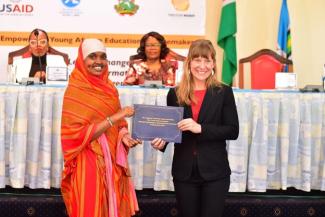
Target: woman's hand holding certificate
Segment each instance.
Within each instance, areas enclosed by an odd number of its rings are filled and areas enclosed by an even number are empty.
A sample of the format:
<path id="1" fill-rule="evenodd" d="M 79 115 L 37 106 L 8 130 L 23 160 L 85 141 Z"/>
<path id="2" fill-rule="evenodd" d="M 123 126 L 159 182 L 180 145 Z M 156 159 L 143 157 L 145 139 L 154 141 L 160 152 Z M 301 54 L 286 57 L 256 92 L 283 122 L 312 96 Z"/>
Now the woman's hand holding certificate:
<path id="1" fill-rule="evenodd" d="M 186 118 L 188 119 L 184 119 L 179 122 L 178 123 L 178 128 L 182 131 L 190 131 L 194 133 L 201 133 L 201 125 L 196 122 L 191 118 Z"/>
<path id="2" fill-rule="evenodd" d="M 152 140 L 151 143 L 151 144 L 154 149 L 161 150 L 165 147 L 166 143 L 167 142 L 160 138 L 156 138 Z"/>

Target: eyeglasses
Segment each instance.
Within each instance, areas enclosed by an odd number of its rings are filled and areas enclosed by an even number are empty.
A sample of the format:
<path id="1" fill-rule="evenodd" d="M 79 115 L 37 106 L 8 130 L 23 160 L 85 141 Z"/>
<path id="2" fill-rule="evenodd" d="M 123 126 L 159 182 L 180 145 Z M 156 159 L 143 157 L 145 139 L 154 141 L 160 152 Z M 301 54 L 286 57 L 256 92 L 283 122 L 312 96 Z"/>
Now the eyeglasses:
<path id="1" fill-rule="evenodd" d="M 205 58 L 193 58 L 191 62 L 196 65 L 200 65 L 202 64 L 206 66 L 211 66 L 213 63 L 213 61 L 209 59 Z"/>
<path id="2" fill-rule="evenodd" d="M 144 45 L 146 46 L 144 47 L 161 47 L 161 44 L 159 43 L 149 43 Z"/>
<path id="3" fill-rule="evenodd" d="M 39 45 L 43 46 L 47 45 L 48 41 L 45 39 L 41 39 L 39 40 L 30 40 L 29 42 L 30 46 L 34 47 L 35 46 Z"/>

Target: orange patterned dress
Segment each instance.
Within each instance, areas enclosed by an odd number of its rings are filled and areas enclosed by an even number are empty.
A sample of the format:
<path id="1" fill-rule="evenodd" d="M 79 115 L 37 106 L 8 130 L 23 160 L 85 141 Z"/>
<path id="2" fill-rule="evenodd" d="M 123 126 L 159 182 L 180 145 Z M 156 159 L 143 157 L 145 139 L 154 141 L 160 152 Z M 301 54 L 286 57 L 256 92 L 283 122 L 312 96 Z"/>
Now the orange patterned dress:
<path id="1" fill-rule="evenodd" d="M 82 50 L 80 45 L 75 67 L 72 73 L 64 96 L 61 129 L 61 136 L 62 148 L 64 156 L 64 169 L 62 175 L 61 191 L 67 210 L 70 217 L 128 217 L 134 215 L 138 208 L 138 206 L 128 166 L 127 161 L 123 164 L 119 164 L 117 159 L 120 151 L 118 147 L 121 137 L 121 132 L 128 126 L 125 120 L 118 122 L 108 129 L 101 137 L 105 142 L 103 145 L 98 138 L 90 141 L 96 128 L 96 124 L 121 109 L 117 90 L 113 84 L 108 78 L 108 69 L 99 77 L 93 76 L 87 72 L 83 62 L 83 57 Z M 104 152 L 103 147 L 109 151 L 109 159 Z M 126 147 L 122 144 L 122 149 L 127 153 Z M 110 173 L 107 168 L 108 163 L 110 167 Z"/>

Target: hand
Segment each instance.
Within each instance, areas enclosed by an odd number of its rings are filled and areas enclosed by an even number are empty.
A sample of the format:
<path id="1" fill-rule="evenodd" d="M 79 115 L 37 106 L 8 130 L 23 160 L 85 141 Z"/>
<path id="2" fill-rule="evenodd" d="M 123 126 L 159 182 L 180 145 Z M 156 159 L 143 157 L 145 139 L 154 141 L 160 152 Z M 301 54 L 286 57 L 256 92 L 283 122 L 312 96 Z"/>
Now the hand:
<path id="1" fill-rule="evenodd" d="M 124 107 L 122 110 L 122 112 L 125 117 L 129 117 L 133 116 L 134 112 L 134 108 L 133 107 L 127 106 L 128 107 Z"/>
<path id="2" fill-rule="evenodd" d="M 42 79 L 45 79 L 46 75 L 44 71 L 37 71 L 34 75 L 35 78 L 39 78 L 41 82 Z"/>
<path id="3" fill-rule="evenodd" d="M 152 147 L 157 150 L 160 150 L 164 148 L 166 144 L 166 140 L 165 142 L 164 140 L 160 138 L 156 138 L 152 140 L 151 143 Z"/>
<path id="4" fill-rule="evenodd" d="M 135 77 L 131 77 L 127 78 L 124 82 L 126 84 L 127 84 L 131 85 L 135 83 L 136 79 Z"/>
<path id="5" fill-rule="evenodd" d="M 131 148 L 136 146 L 137 145 L 142 143 L 143 142 L 137 139 L 133 139 L 130 135 L 131 134 L 127 133 L 123 136 L 122 141 L 126 146 Z"/>
<path id="6" fill-rule="evenodd" d="M 186 118 L 188 119 L 184 119 L 177 123 L 178 127 L 181 131 L 190 131 L 194 133 L 201 133 L 201 125 L 196 122 L 191 118 Z"/>

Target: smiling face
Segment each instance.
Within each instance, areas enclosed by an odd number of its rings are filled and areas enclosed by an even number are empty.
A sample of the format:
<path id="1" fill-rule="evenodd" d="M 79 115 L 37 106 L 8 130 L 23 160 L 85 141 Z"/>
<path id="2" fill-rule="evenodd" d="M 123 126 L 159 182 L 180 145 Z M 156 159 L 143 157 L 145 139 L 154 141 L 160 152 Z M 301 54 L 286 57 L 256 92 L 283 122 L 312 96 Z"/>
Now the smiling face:
<path id="1" fill-rule="evenodd" d="M 150 60 L 155 60 L 160 58 L 161 46 L 160 42 L 155 38 L 151 36 L 149 36 L 145 43 L 145 54 L 147 59 Z"/>
<path id="2" fill-rule="evenodd" d="M 93 52 L 95 53 L 91 53 L 85 58 L 84 63 L 86 68 L 90 74 L 97 76 L 99 76 L 106 71 L 108 66 L 106 53 L 102 52 Z"/>
<path id="3" fill-rule="evenodd" d="M 49 46 L 47 38 L 45 33 L 41 31 L 37 31 L 39 32 L 39 35 L 37 37 L 33 31 L 32 35 L 30 36 L 29 43 L 29 51 L 35 56 L 42 56 L 46 54 L 48 50 Z"/>
<path id="4" fill-rule="evenodd" d="M 207 59 L 207 57 L 201 57 L 203 56 L 193 58 L 190 63 L 190 71 L 193 77 L 193 81 L 198 84 L 201 83 L 205 83 L 206 81 L 212 73 L 215 66 L 215 64 L 210 54 Z"/>

